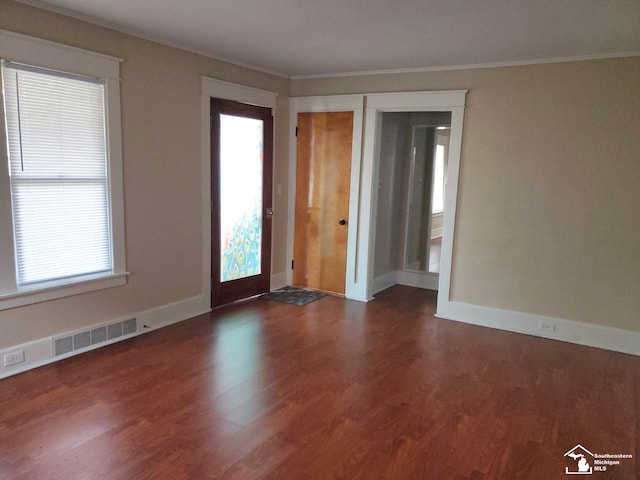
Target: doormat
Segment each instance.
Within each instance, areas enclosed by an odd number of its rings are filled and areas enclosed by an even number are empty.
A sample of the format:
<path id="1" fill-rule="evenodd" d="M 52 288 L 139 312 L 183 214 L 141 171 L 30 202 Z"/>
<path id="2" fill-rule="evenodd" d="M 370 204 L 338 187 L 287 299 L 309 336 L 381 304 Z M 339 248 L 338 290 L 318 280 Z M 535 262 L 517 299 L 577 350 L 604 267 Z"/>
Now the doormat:
<path id="1" fill-rule="evenodd" d="M 303 306 L 327 296 L 327 294 L 321 292 L 297 288 L 288 286 L 262 295 L 262 298 L 295 305 Z"/>

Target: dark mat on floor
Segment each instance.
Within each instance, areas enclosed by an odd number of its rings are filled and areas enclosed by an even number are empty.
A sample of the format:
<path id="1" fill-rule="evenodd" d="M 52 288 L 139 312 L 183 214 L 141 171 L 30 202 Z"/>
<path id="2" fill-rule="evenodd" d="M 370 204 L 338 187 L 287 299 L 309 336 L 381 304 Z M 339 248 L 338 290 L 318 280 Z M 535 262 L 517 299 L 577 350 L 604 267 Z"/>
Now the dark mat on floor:
<path id="1" fill-rule="evenodd" d="M 263 295 L 262 298 L 295 305 L 303 306 L 326 296 L 327 294 L 320 292 L 290 287 L 286 287 L 273 291 Z"/>

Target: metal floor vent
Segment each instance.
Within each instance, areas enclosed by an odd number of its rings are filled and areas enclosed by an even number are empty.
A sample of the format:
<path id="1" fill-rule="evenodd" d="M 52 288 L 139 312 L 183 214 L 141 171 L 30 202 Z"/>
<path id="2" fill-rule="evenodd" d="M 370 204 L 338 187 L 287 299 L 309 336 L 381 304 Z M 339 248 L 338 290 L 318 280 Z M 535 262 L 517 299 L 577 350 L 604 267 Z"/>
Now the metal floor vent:
<path id="1" fill-rule="evenodd" d="M 54 356 L 62 355 L 67 353 L 94 345 L 106 342 L 110 340 L 137 332 L 137 318 L 133 318 L 110 324 L 92 328 L 87 330 L 56 338 L 54 338 Z"/>

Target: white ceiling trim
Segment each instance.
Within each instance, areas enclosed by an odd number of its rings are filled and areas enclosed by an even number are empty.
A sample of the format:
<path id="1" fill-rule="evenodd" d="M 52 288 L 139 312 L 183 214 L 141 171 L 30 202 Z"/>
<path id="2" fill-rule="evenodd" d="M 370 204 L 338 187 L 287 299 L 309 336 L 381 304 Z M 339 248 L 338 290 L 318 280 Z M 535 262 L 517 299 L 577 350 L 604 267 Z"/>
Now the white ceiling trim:
<path id="1" fill-rule="evenodd" d="M 290 76 L 289 79 L 296 80 L 347 77 L 385 74 L 416 73 L 455 70 L 461 70 L 491 68 L 510 67 L 543 64 L 572 62 L 593 60 L 614 58 L 633 57 L 640 56 L 640 51 L 631 51 L 629 52 L 620 52 L 605 54 L 566 57 L 548 58 L 531 60 L 485 63 L 464 65 L 442 66 L 409 68 L 391 69 L 347 72 L 323 74 L 297 75 Z"/>

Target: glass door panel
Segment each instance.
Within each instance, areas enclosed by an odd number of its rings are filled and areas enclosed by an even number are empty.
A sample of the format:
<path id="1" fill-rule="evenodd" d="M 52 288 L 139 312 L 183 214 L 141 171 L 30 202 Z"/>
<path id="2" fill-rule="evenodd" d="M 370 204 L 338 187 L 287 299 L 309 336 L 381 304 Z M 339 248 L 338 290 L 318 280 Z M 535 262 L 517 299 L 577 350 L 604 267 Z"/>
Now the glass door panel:
<path id="1" fill-rule="evenodd" d="M 264 125 L 262 120 L 224 114 L 220 114 L 220 281 L 225 282 L 261 274 L 261 254 L 263 202 L 262 184 L 263 180 L 263 135 Z"/>

